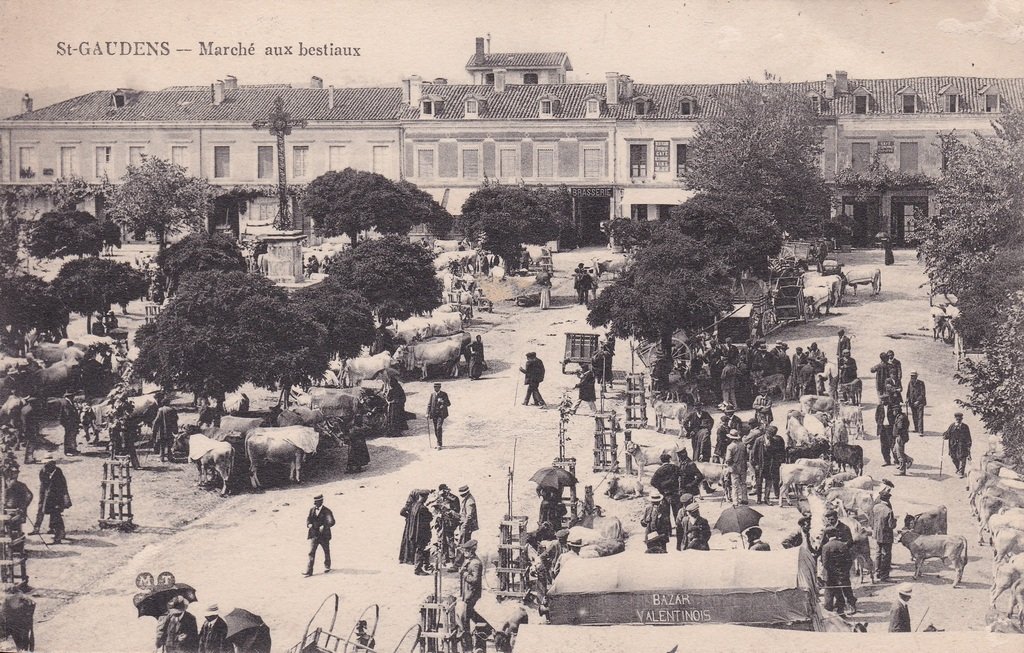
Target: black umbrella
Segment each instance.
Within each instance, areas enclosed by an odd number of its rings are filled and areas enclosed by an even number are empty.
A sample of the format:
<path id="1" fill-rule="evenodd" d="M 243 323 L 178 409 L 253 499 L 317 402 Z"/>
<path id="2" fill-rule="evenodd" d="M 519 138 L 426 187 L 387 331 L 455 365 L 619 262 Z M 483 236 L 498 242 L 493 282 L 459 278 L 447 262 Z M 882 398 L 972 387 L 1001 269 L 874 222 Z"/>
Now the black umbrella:
<path id="1" fill-rule="evenodd" d="M 167 603 L 175 596 L 183 596 L 189 603 L 197 601 L 195 589 L 189 585 L 180 583 L 166 586 L 158 586 L 148 592 L 137 594 L 133 597 L 133 602 L 138 611 L 138 617 L 149 616 L 158 618 L 168 613 Z"/>
<path id="2" fill-rule="evenodd" d="M 227 627 L 227 633 L 226 637 L 229 641 L 237 635 L 243 634 L 250 630 L 259 628 L 266 625 L 261 617 L 244 609 L 236 608 L 223 617 Z"/>
<path id="3" fill-rule="evenodd" d="M 577 480 L 569 471 L 556 467 L 546 467 L 538 470 L 529 480 L 537 483 L 540 487 L 560 490 L 565 487 L 577 484 Z"/>
<path id="4" fill-rule="evenodd" d="M 733 532 L 740 533 L 753 526 L 757 526 L 763 515 L 749 506 L 742 505 L 724 509 L 715 524 L 714 528 L 722 533 Z"/>

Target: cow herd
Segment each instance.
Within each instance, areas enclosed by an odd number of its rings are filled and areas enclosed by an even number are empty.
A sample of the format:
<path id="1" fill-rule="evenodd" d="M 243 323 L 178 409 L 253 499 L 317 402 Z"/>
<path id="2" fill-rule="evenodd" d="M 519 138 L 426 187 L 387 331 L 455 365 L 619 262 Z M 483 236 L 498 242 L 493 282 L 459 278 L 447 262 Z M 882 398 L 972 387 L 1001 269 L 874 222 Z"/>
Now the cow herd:
<path id="1" fill-rule="evenodd" d="M 993 582 L 991 596 L 991 606 L 995 610 L 997 601 L 1004 592 L 1009 592 L 1010 602 L 1006 617 L 1011 618 L 1016 610 L 1019 627 L 1024 629 L 1024 477 L 990 454 L 986 454 L 977 468 L 969 470 L 967 487 L 972 514 L 979 519 L 979 544 L 988 544 L 992 547 L 993 559 Z"/>

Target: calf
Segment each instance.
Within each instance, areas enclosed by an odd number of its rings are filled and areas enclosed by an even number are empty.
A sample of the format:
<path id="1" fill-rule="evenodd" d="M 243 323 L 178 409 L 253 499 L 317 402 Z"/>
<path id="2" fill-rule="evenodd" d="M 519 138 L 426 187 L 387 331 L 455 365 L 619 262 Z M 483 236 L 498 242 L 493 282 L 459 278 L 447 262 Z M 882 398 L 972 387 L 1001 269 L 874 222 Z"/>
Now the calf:
<path id="1" fill-rule="evenodd" d="M 780 480 L 781 484 L 780 497 L 780 506 L 784 505 L 784 501 L 789 495 L 792 490 L 808 486 L 816 486 L 822 483 L 826 477 L 827 471 L 818 467 L 787 463 L 780 466 Z"/>
<path id="2" fill-rule="evenodd" d="M 904 529 L 912 531 L 922 535 L 930 535 L 947 534 L 947 508 L 944 506 L 939 506 L 915 515 L 908 514 L 905 516 Z"/>
<path id="3" fill-rule="evenodd" d="M 727 474 L 727 468 L 723 465 L 718 463 L 702 462 L 696 462 L 698 468 L 705 477 L 705 481 L 709 484 L 716 484 L 723 485 Z"/>
<path id="4" fill-rule="evenodd" d="M 664 401 L 656 396 L 653 401 L 652 407 L 655 417 L 655 430 L 660 433 L 665 433 L 666 423 L 670 420 L 676 420 L 679 425 L 679 433 L 681 437 L 684 433 L 683 424 L 689 412 L 689 408 L 686 404 L 674 403 Z"/>
<path id="5" fill-rule="evenodd" d="M 844 487 L 846 483 L 859 477 L 853 472 L 842 472 L 829 476 L 826 480 L 826 485 L 829 487 Z"/>
<path id="6" fill-rule="evenodd" d="M 832 459 L 838 466 L 841 471 L 845 471 L 848 464 L 858 475 L 862 474 L 864 462 L 863 449 L 860 445 L 849 445 L 838 442 L 832 445 Z"/>
<path id="7" fill-rule="evenodd" d="M 827 439 L 818 438 L 806 445 L 799 445 L 787 448 L 786 455 L 787 462 L 792 463 L 799 459 L 817 459 L 824 458 L 830 454 L 831 446 Z"/>
<path id="8" fill-rule="evenodd" d="M 967 540 L 964 536 L 941 535 L 922 535 L 905 529 L 898 532 L 898 540 L 910 551 L 915 567 L 914 579 L 919 578 L 925 561 L 931 558 L 940 558 L 946 564 L 950 565 L 957 573 L 953 586 L 955 588 L 959 586 L 968 559 L 967 554 Z"/>
<path id="9" fill-rule="evenodd" d="M 837 406 L 836 401 L 829 396 L 807 395 L 801 395 L 799 399 L 800 406 L 803 413 L 808 414 L 815 412 L 820 412 L 832 415 L 836 414 Z"/>
<path id="10" fill-rule="evenodd" d="M 844 483 L 842 487 L 870 490 L 874 490 L 877 483 L 872 477 L 862 475 Z"/>

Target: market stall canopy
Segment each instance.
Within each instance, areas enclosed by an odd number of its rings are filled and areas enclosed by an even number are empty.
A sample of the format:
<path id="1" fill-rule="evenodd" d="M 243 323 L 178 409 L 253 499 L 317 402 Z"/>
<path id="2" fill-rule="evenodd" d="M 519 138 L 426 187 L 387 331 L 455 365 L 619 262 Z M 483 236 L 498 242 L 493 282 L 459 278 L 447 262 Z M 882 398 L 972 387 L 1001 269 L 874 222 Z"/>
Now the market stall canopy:
<path id="1" fill-rule="evenodd" d="M 802 624 L 809 628 L 815 611 L 814 557 L 801 548 L 765 552 L 742 550 L 714 551 L 685 551 L 670 557 L 645 555 L 638 550 L 607 558 L 585 559 L 563 557 L 559 574 L 548 593 L 549 621 L 553 624 L 614 624 L 637 623 L 650 624 L 717 623 L 777 625 Z"/>
<path id="2" fill-rule="evenodd" d="M 895 650 L 910 651 L 984 651 L 992 653 L 1008 653 L 1021 651 L 1021 636 L 972 631 L 966 632 L 921 632 L 893 635 L 887 632 L 887 624 L 871 624 L 869 633 L 830 633 L 768 630 L 754 627 L 715 624 L 686 626 L 643 627 L 634 625 L 589 627 L 531 624 L 520 626 L 516 640 L 514 653 L 617 653 L 637 651 L 654 652 L 701 650 L 746 652 L 768 650 L 783 650 L 792 652 L 853 651 L 860 653 L 891 653 Z"/>

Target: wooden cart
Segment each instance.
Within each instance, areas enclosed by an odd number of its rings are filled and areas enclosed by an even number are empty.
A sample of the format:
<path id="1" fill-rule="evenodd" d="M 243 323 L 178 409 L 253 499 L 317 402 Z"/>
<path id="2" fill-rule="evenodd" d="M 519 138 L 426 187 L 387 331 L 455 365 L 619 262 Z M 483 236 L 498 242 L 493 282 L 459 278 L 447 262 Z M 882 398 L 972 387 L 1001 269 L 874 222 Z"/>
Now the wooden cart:
<path id="1" fill-rule="evenodd" d="M 290 649 L 288 653 L 378 653 L 374 639 L 379 621 L 380 607 L 376 604 L 369 605 L 362 613 L 346 636 L 339 635 L 334 632 L 337 620 L 340 597 L 335 593 L 325 598 L 307 625 L 301 641 Z M 415 649 L 419 636 L 418 624 L 405 633 L 394 652 L 406 651 L 410 653 Z M 313 627 L 325 606 L 332 606 L 329 624 Z"/>
<path id="2" fill-rule="evenodd" d="M 571 363 L 579 365 L 585 362 L 589 364 L 598 350 L 599 337 L 597 334 L 581 333 L 565 333 L 565 353 L 562 362 L 562 373 L 567 374 L 571 373 L 566 370 L 566 366 Z"/>

